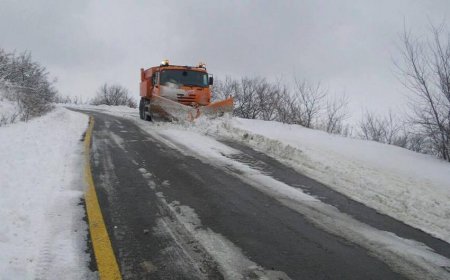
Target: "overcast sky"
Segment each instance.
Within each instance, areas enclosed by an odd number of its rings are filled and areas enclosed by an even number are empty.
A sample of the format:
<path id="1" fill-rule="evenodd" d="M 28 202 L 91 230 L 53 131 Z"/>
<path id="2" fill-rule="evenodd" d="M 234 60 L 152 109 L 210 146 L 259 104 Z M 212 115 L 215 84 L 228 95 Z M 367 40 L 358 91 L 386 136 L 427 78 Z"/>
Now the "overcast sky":
<path id="1" fill-rule="evenodd" d="M 366 108 L 381 111 L 391 107 L 395 109 L 404 103 L 404 90 L 395 75 L 392 59 L 397 57 L 399 40 L 404 24 L 416 35 L 426 35 L 430 21 L 437 24 L 450 21 L 450 0 L 322 1 L 315 0 L 307 1 L 127 1 L 64 1 L 36 0 L 26 1 L 0 0 L 0 47 L 8 51 L 30 50 L 34 58 L 45 66 L 58 81 L 56 85 L 61 94 L 87 98 L 93 96 L 103 82 L 123 84 L 138 98 L 139 68 L 157 65 L 163 59 L 168 58 L 173 64 L 190 65 L 203 61 L 207 63 L 208 70 L 217 77 L 263 76 L 272 79 L 281 78 L 289 82 L 294 76 L 314 81 L 321 81 L 332 92 L 345 93 L 351 98 L 351 108 L 357 114 Z"/>

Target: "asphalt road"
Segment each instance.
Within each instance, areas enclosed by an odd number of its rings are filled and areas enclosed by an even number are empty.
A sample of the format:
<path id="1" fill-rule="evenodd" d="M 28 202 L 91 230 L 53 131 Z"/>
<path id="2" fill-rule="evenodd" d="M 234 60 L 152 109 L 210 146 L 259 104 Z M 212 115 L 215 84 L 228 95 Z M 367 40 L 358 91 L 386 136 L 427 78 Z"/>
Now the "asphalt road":
<path id="1" fill-rule="evenodd" d="M 161 142 L 150 131 L 144 132 L 132 121 L 99 113 L 89 112 L 95 119 L 92 148 L 92 170 L 100 204 L 118 263 L 124 279 L 236 279 L 240 274 L 249 279 L 258 279 L 263 276 L 274 279 L 406 279 L 394 270 L 392 265 L 356 242 L 324 230 L 302 214 L 252 186 L 248 182 L 230 174 L 240 170 L 225 170 L 194 157 L 184 155 L 178 150 Z M 443 256 L 450 257 L 450 245 L 353 201 L 310 179 L 285 166 L 272 158 L 237 143 L 224 141 L 222 142 L 242 152 L 235 160 L 257 168 L 276 179 L 289 185 L 301 188 L 361 222 L 379 230 L 392 232 L 401 237 L 422 242 Z"/>

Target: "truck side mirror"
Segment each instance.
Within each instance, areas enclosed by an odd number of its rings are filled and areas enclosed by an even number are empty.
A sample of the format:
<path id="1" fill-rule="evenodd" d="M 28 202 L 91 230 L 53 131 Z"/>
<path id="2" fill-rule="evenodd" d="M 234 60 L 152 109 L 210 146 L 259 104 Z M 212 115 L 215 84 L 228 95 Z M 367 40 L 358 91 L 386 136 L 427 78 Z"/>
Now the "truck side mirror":
<path id="1" fill-rule="evenodd" d="M 209 79 L 209 85 L 213 85 L 213 82 L 214 80 L 212 76 L 210 76 Z"/>

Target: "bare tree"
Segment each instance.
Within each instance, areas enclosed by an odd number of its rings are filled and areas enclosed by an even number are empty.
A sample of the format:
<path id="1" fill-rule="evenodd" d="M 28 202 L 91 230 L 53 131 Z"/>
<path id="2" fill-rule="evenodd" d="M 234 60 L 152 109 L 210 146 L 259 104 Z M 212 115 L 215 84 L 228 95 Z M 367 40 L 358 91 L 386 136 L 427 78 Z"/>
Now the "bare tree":
<path id="1" fill-rule="evenodd" d="M 225 80 L 216 79 L 212 88 L 212 100 L 215 101 L 219 100 L 223 100 L 232 96 L 237 96 L 240 89 L 239 83 L 237 80 L 233 79 L 230 77 L 226 77 Z"/>
<path id="2" fill-rule="evenodd" d="M 345 132 L 346 128 L 344 122 L 349 116 L 348 105 L 349 101 L 348 97 L 344 93 L 344 95 L 327 99 L 326 104 L 326 110 L 324 120 L 323 129 L 329 133 L 337 134 L 341 134 Z"/>
<path id="3" fill-rule="evenodd" d="M 133 98 L 129 96 L 127 89 L 117 84 L 113 85 L 109 85 L 105 82 L 100 88 L 97 93 L 96 97 L 90 102 L 94 105 L 102 105 L 100 104 L 115 106 L 128 106 L 136 109 L 137 105 Z"/>
<path id="4" fill-rule="evenodd" d="M 324 130 L 330 133 L 342 134 L 347 136 L 352 133 L 351 127 L 344 124 L 344 120 L 348 117 L 348 99 L 345 95 L 339 98 L 333 98 L 327 99 L 328 91 L 322 87 L 320 83 L 310 83 L 306 81 L 295 80 L 294 90 L 290 91 L 287 86 L 280 81 L 270 82 L 263 78 L 244 78 L 237 80 L 228 77 L 223 81 L 217 79 L 212 92 L 215 99 L 223 99 L 233 95 L 235 102 L 234 115 L 244 118 L 252 119 L 273 120 L 291 124 L 299 124 L 311 128 L 316 128 Z"/>
<path id="5" fill-rule="evenodd" d="M 234 110 L 234 114 L 238 116 L 243 118 L 254 119 L 258 118 L 260 111 L 258 96 L 257 92 L 259 84 L 262 80 L 259 78 L 242 78 L 239 86 L 239 90 L 235 96 L 235 103 L 236 105 Z"/>
<path id="6" fill-rule="evenodd" d="M 253 119 L 273 120 L 277 119 L 278 108 L 278 104 L 280 101 L 280 95 L 284 94 L 286 89 L 279 83 L 269 83 L 266 79 L 257 77 L 255 78 L 249 78 L 245 77 L 239 80 L 234 80 L 228 77 L 223 81 L 217 81 L 213 89 L 215 99 L 222 99 L 233 95 L 235 103 L 234 115 L 244 118 Z"/>
<path id="7" fill-rule="evenodd" d="M 77 96 L 68 96 L 70 95 L 63 96 L 59 94 L 57 94 L 54 99 L 55 104 L 56 103 L 67 104 L 76 104 L 74 105 L 83 104 L 87 104 L 89 103 L 88 100 L 83 99 L 83 97 L 79 95 Z"/>
<path id="8" fill-rule="evenodd" d="M 384 142 L 384 135 L 385 133 L 384 128 L 384 124 L 382 119 L 377 117 L 376 115 L 370 112 L 366 111 L 362 119 L 359 124 L 360 131 L 359 135 L 362 139 L 375 141 L 380 142 Z"/>
<path id="9" fill-rule="evenodd" d="M 235 104 L 234 115 L 244 118 L 252 119 L 273 120 L 280 121 L 284 123 L 298 124 L 308 127 L 312 127 L 320 123 L 320 112 L 324 110 L 325 106 L 324 101 L 327 91 L 322 87 L 320 83 L 310 83 L 303 81 L 295 80 L 294 92 L 288 90 L 287 86 L 280 81 L 270 82 L 263 78 L 258 77 L 254 78 L 249 78 L 245 77 L 239 80 L 234 80 L 228 77 L 223 81 L 217 80 L 213 90 L 216 99 L 222 99 L 230 96 L 234 96 Z M 330 129 L 334 132 L 340 129 L 338 127 L 346 117 L 344 100 L 336 100 L 334 103 L 334 113 L 330 107 L 331 120 L 335 124 L 330 124 Z"/>
<path id="10" fill-rule="evenodd" d="M 285 123 L 294 123 L 294 114 L 299 111 L 296 108 L 295 101 L 294 99 L 288 90 L 286 86 L 282 86 L 281 88 L 280 86 L 280 92 L 278 104 L 277 109 L 276 107 L 277 113 L 277 121 L 279 121 Z"/>
<path id="11" fill-rule="evenodd" d="M 297 110 L 296 123 L 312 129 L 320 113 L 324 107 L 324 99 L 327 94 L 327 90 L 322 87 L 320 83 L 311 83 L 304 80 L 294 79 L 294 89 L 293 93 L 296 106 L 295 110 Z"/>
<path id="12" fill-rule="evenodd" d="M 260 119 L 267 120 L 278 120 L 278 108 L 280 107 L 281 103 L 282 96 L 287 94 L 287 88 L 282 85 L 280 81 L 278 81 L 271 83 L 263 79 L 263 82 L 257 91 L 259 103 L 260 111 Z"/>
<path id="13" fill-rule="evenodd" d="M 426 136 L 414 131 L 407 131 L 406 148 L 413 151 L 423 153 L 433 154 L 431 150 L 429 150 L 429 146 L 426 140 Z"/>
<path id="14" fill-rule="evenodd" d="M 405 122 L 402 120 L 389 109 L 388 115 L 382 117 L 375 114 L 371 112 L 366 111 L 362 119 L 359 124 L 359 137 L 366 140 L 370 140 L 374 141 L 408 148 L 410 137 L 412 137 L 411 132 L 406 129 L 404 125 Z"/>
<path id="15" fill-rule="evenodd" d="M 445 160 L 450 161 L 450 41 L 449 33 L 444 33 L 444 29 L 431 26 L 431 31 L 432 37 L 421 40 L 413 37 L 410 33 L 405 30 L 402 36 L 402 61 L 396 64 L 401 71 L 404 78 L 403 83 L 410 91 L 409 101 L 411 112 L 409 120 L 411 124 L 419 130 L 416 134 L 424 136 L 424 142 L 431 146 L 427 150 Z"/>

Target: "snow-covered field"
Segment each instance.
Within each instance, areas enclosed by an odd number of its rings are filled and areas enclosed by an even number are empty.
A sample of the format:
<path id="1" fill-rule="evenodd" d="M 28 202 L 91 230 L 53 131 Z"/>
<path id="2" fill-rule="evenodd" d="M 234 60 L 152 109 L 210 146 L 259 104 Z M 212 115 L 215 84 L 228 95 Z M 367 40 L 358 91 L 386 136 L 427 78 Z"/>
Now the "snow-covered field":
<path id="1" fill-rule="evenodd" d="M 60 108 L 42 117 L 33 119 L 28 122 L 19 122 L 0 127 L 0 258 L 0 279 L 89 279 L 94 275 L 87 269 L 90 257 L 86 252 L 87 225 L 83 220 L 84 210 L 80 202 L 83 196 L 85 186 L 83 180 L 83 146 L 80 140 L 88 124 L 87 116 Z M 3 103 L 0 109 L 10 105 Z"/>
<path id="2" fill-rule="evenodd" d="M 163 122 L 147 123 L 140 120 L 136 108 L 100 106 L 99 107 L 85 106 L 86 108 L 133 119 L 144 129 L 158 130 L 161 135 L 176 135 L 180 139 L 193 138 L 195 134 L 236 140 L 271 155 L 306 175 L 319 181 L 342 193 L 379 211 L 431 234 L 445 241 L 450 242 L 450 186 L 450 164 L 436 158 L 389 145 L 331 135 L 324 132 L 305 128 L 298 125 L 290 125 L 274 122 L 224 117 L 216 120 L 198 119 L 193 123 L 175 123 Z M 209 147 L 218 145 L 214 138 L 200 142 L 202 146 Z"/>

